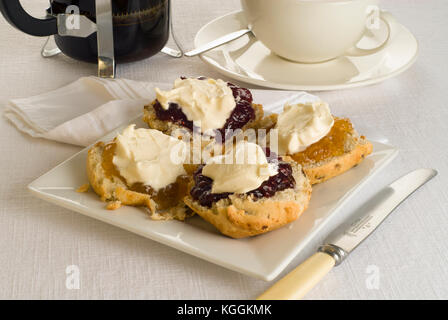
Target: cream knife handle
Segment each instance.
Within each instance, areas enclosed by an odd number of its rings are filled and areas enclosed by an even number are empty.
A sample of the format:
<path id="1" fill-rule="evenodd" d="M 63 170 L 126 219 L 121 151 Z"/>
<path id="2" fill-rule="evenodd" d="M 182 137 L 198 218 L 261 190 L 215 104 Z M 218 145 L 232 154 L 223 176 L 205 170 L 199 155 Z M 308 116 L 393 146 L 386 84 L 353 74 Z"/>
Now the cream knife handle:
<path id="1" fill-rule="evenodd" d="M 256 299 L 259 300 L 293 300 L 300 299 L 320 281 L 335 265 L 335 260 L 328 254 L 321 252 L 317 252 L 280 280 Z"/>

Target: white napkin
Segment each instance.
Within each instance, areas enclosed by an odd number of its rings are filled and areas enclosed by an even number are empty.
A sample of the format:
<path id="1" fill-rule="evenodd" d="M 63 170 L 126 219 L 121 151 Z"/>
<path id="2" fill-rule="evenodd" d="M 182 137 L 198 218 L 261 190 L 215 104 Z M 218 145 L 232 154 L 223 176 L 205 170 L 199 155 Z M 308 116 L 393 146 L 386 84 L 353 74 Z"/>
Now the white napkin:
<path id="1" fill-rule="evenodd" d="M 155 98 L 154 87 L 158 87 L 165 90 L 170 88 L 172 84 L 138 82 L 124 79 L 102 79 L 94 77 L 84 77 L 62 88 L 46 93 L 28 98 L 10 100 L 3 114 L 20 130 L 34 137 L 38 137 L 81 146 L 88 146 L 116 128 L 133 120 L 141 114 L 144 106 Z M 285 103 L 293 103 L 314 101 L 319 98 L 304 92 L 299 92 L 268 90 L 251 90 L 254 97 L 254 102 L 263 104 L 266 111 L 275 112 L 281 112 Z"/>

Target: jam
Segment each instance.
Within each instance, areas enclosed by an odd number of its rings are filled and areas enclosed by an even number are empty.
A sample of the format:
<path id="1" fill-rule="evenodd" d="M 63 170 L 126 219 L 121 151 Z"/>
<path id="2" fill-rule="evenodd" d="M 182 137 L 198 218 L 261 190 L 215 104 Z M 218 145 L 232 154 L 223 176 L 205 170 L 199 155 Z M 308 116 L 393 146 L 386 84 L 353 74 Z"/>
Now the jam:
<path id="1" fill-rule="evenodd" d="M 250 121 L 255 119 L 255 112 L 252 106 L 253 99 L 252 95 L 248 89 L 239 87 L 231 83 L 227 83 L 228 87 L 231 88 L 236 105 L 230 116 L 222 128 L 218 129 L 224 142 L 229 135 L 225 130 L 233 130 L 240 129 Z M 180 106 L 176 103 L 169 103 L 169 107 L 166 111 L 156 99 L 154 106 L 157 118 L 164 121 L 168 121 L 187 128 L 193 131 L 193 122 L 187 119 Z M 206 77 L 199 77 L 198 80 L 206 80 Z M 186 79 L 185 77 L 181 77 L 181 79 Z"/>
<path id="2" fill-rule="evenodd" d="M 166 111 L 157 100 L 153 106 L 155 110 L 157 118 L 163 121 L 169 121 L 181 126 L 185 127 L 193 131 L 193 122 L 187 119 L 187 116 L 183 112 L 177 103 L 169 103 L 169 107 Z"/>
<path id="3" fill-rule="evenodd" d="M 269 163 L 278 162 L 278 173 L 262 183 L 257 189 L 250 191 L 246 194 L 251 195 L 254 199 L 267 198 L 274 196 L 276 192 L 295 187 L 295 181 L 292 173 L 292 169 L 290 163 L 282 162 L 280 157 L 278 157 L 267 149 L 266 154 Z M 213 203 L 228 197 L 231 193 L 211 193 L 213 181 L 212 179 L 202 174 L 203 166 L 200 166 L 193 176 L 195 184 L 191 190 L 190 195 L 203 206 L 211 207 Z"/>
<path id="4" fill-rule="evenodd" d="M 223 142 L 232 135 L 232 131 L 226 131 L 229 130 L 233 130 L 240 129 L 250 121 L 255 119 L 255 112 L 252 106 L 253 99 L 252 95 L 249 90 L 245 88 L 241 88 L 230 83 L 227 84 L 231 88 L 236 104 L 236 105 L 230 116 L 227 120 L 223 128 L 219 129 Z"/>
<path id="5" fill-rule="evenodd" d="M 195 186 L 191 189 L 190 194 L 194 200 L 198 201 L 202 206 L 211 207 L 212 203 L 228 197 L 232 193 L 211 193 L 213 181 L 212 179 L 202 174 L 203 165 L 198 168 L 193 177 L 194 177 Z"/>
<path id="6" fill-rule="evenodd" d="M 149 186 L 141 183 L 136 183 L 131 186 L 130 190 L 141 193 L 149 194 L 153 200 L 157 203 L 157 209 L 162 210 L 167 209 L 171 207 L 175 204 L 181 201 L 188 193 L 188 185 L 189 179 L 187 175 L 180 175 L 175 182 L 163 188 L 158 191 L 156 191 Z"/>
<path id="7" fill-rule="evenodd" d="M 116 167 L 113 162 L 113 158 L 115 154 L 116 148 L 116 144 L 112 142 L 105 145 L 102 155 L 103 160 L 102 163 L 102 167 L 104 171 L 107 178 L 110 178 L 114 176 L 119 178 L 124 182 L 125 180 L 121 175 L 119 171 Z"/>
<path id="8" fill-rule="evenodd" d="M 151 197 L 156 203 L 159 210 L 164 210 L 169 208 L 183 199 L 188 193 L 188 187 L 189 179 L 187 175 L 180 175 L 175 182 L 157 191 L 147 185 L 140 183 L 136 183 L 130 186 L 128 190 L 150 195 Z M 113 163 L 113 158 L 115 154 L 116 147 L 116 143 L 109 143 L 104 147 L 103 156 L 102 167 L 105 173 L 106 177 L 110 178 L 110 177 L 114 176 L 119 178 L 129 186 L 126 182 L 125 178 L 121 176 L 119 171 Z"/>
<path id="9" fill-rule="evenodd" d="M 262 183 L 260 187 L 252 191 L 248 192 L 249 195 L 253 195 L 256 199 L 263 198 L 268 198 L 274 196 L 276 192 L 296 187 L 295 186 L 295 181 L 292 175 L 292 169 L 289 163 L 282 162 L 278 164 L 278 171 L 277 175 L 271 177 L 267 180 Z"/>
<path id="10" fill-rule="evenodd" d="M 305 165 L 316 163 L 324 160 L 343 155 L 345 151 L 345 145 L 348 138 L 353 131 L 353 127 L 349 119 L 339 118 L 335 118 L 335 122 L 329 133 L 323 138 L 317 142 L 309 146 L 303 151 L 292 155 L 292 158 L 300 164 Z"/>

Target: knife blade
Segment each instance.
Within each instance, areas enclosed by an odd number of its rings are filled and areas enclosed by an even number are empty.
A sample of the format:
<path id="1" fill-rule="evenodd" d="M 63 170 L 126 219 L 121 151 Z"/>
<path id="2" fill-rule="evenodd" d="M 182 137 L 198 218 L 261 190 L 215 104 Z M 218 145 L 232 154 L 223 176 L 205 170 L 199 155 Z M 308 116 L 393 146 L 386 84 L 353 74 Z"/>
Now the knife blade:
<path id="1" fill-rule="evenodd" d="M 363 206 L 361 214 L 348 224 L 337 228 L 337 232 L 326 240 L 323 245 L 319 247 L 318 252 L 313 255 L 256 299 L 262 300 L 277 299 L 300 299 L 334 267 L 338 265 L 361 243 L 405 200 L 420 187 L 437 175 L 437 171 L 432 169 L 418 169 L 405 175 L 381 190 L 368 202 Z M 339 233 L 339 229 L 344 230 Z"/>
<path id="2" fill-rule="evenodd" d="M 400 178 L 376 194 L 373 199 L 366 204 L 362 209 L 366 212 L 348 225 L 344 232 L 330 237 L 326 240 L 326 244 L 318 250 L 325 250 L 324 246 L 332 246 L 343 250 L 345 256 L 351 252 L 373 232 L 394 210 L 398 206 L 414 192 L 437 174 L 436 170 L 430 169 L 418 169 Z M 335 261 L 339 263 L 343 261 Z"/>
<path id="3" fill-rule="evenodd" d="M 197 48 L 185 53 L 184 55 L 188 57 L 192 57 L 210 50 L 229 42 L 233 40 L 237 39 L 246 34 L 250 32 L 251 32 L 250 28 L 246 29 L 242 29 L 225 35 L 205 44 Z"/>

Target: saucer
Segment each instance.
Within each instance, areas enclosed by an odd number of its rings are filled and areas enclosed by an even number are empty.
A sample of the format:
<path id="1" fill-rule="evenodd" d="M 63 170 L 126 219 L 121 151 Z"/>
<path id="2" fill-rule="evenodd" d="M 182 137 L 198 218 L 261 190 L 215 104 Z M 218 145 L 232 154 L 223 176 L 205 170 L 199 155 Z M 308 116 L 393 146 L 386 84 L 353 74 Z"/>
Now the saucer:
<path id="1" fill-rule="evenodd" d="M 389 43 L 381 50 L 373 54 L 361 57 L 343 56 L 327 62 L 312 64 L 305 64 L 289 61 L 274 54 L 251 34 L 244 36 L 201 55 L 201 59 L 217 71 L 231 78 L 244 82 L 265 87 L 289 90 L 297 90 L 318 91 L 344 89 L 375 84 L 397 75 L 408 69 L 416 60 L 418 53 L 418 42 L 411 32 L 402 25 L 388 12 L 382 12 L 382 16 L 390 25 L 390 36 Z M 198 47 L 224 35 L 248 27 L 242 11 L 237 11 L 218 18 L 210 22 L 201 28 L 195 38 L 195 46 Z M 368 31 L 366 36 L 358 43 L 358 47 L 365 49 L 379 47 L 387 37 L 387 30 L 384 26 L 376 30 Z"/>

